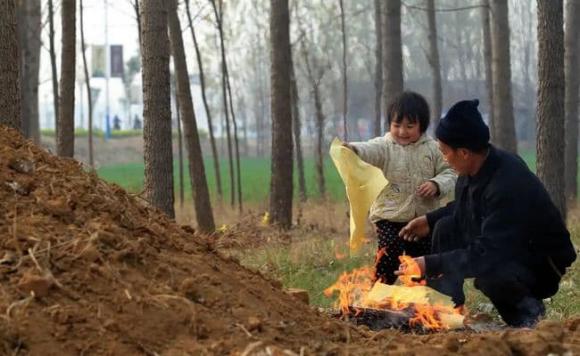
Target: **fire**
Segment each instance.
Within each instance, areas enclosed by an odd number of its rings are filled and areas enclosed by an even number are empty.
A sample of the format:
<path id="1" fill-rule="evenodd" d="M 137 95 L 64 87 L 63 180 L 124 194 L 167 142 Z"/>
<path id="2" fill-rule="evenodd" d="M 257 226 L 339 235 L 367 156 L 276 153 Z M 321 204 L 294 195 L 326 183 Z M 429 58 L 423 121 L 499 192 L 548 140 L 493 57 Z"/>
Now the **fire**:
<path id="1" fill-rule="evenodd" d="M 412 316 L 409 320 L 409 325 L 413 327 L 420 326 L 427 330 L 443 330 L 461 327 L 463 323 L 463 316 L 461 310 L 454 308 L 450 297 L 444 295 L 426 286 L 424 280 L 419 281 L 421 274 L 420 268 L 414 259 L 409 256 L 399 256 L 401 263 L 405 265 L 404 275 L 399 276 L 400 285 L 387 285 L 375 280 L 375 267 L 368 266 L 356 269 L 350 272 L 344 272 L 335 283 L 323 292 L 328 298 L 338 291 L 338 298 L 335 304 L 341 311 L 343 315 L 349 315 L 353 308 L 358 312 L 361 308 L 384 309 L 397 311 L 404 310 L 412 310 Z M 377 252 L 376 263 L 386 252 L 383 248 Z"/>

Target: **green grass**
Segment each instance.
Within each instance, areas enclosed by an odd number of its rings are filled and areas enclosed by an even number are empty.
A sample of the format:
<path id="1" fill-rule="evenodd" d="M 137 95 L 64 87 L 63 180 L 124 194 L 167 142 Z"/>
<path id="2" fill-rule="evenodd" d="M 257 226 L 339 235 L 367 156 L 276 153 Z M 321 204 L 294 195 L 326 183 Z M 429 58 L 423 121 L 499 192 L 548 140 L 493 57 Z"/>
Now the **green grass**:
<path id="1" fill-rule="evenodd" d="M 262 202 L 267 201 L 270 184 L 270 158 L 241 158 L 243 201 L 248 202 Z M 143 163 L 124 164 L 104 166 L 97 170 L 98 175 L 109 182 L 113 182 L 132 192 L 137 192 L 141 190 L 143 185 L 144 169 Z M 333 200 L 340 201 L 345 199 L 345 192 L 343 184 L 332 162 L 327 160 L 324 167 L 328 197 Z M 319 197 L 316 185 L 313 159 L 306 159 L 305 164 L 305 175 L 307 187 L 307 193 L 309 197 Z M 206 158 L 204 162 L 208 184 L 212 198 L 216 198 L 216 186 L 214 165 L 212 159 Z M 222 159 L 220 163 L 221 178 L 224 197 L 228 199 L 230 195 L 229 163 Z M 184 183 L 186 195 L 190 195 L 189 173 L 187 163 L 184 169 Z M 177 190 L 178 184 L 178 164 L 174 161 L 174 183 Z M 294 183 L 296 196 L 298 193 L 298 184 Z M 297 183 L 297 175 L 295 170 L 294 178 Z"/>

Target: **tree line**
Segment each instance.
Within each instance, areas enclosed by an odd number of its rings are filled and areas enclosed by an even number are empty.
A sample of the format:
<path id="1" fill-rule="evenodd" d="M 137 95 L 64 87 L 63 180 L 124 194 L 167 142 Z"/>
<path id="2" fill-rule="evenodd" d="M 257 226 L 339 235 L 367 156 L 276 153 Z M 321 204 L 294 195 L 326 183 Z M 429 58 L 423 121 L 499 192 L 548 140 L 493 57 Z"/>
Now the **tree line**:
<path id="1" fill-rule="evenodd" d="M 352 98 L 357 95 L 356 82 L 364 71 L 374 92 L 372 103 L 372 132 L 381 136 L 386 125 L 383 109 L 391 99 L 412 84 L 413 73 L 421 71 L 421 60 L 427 64 L 434 126 L 442 114 L 445 94 L 451 86 L 450 78 L 461 78 L 465 95 L 478 93 L 470 79 L 484 77 L 492 143 L 517 153 L 516 122 L 513 98 L 537 97 L 529 106 L 535 107 L 537 171 L 559 209 L 565 214 L 567 203 L 576 201 L 578 156 L 578 20 L 580 16 L 580 0 L 537 0 L 534 15 L 530 5 L 508 4 L 508 0 L 486 0 L 468 5 L 463 2 L 424 0 L 414 2 L 397 0 L 315 1 L 271 0 L 267 3 L 253 0 L 203 0 L 209 8 L 218 43 L 219 75 L 220 112 L 226 137 L 228 169 L 231 191 L 230 204 L 242 211 L 241 135 L 247 136 L 247 111 L 253 114 L 258 150 L 271 149 L 270 220 L 287 229 L 292 225 L 294 164 L 297 169 L 299 198 L 304 201 L 307 196 L 304 174 L 303 127 L 310 125 L 315 158 L 317 190 L 325 194 L 324 164 L 329 116 L 340 121 L 342 139 L 357 139 L 357 128 L 352 117 L 358 113 Z M 174 196 L 171 112 L 171 86 L 170 59 L 173 63 L 177 112 L 189 163 L 193 200 L 200 232 L 211 232 L 215 229 L 191 87 L 184 36 L 190 36 L 194 46 L 204 108 L 207 120 L 219 200 L 224 199 L 212 110 L 203 60 L 208 44 L 199 40 L 189 1 L 132 0 L 138 30 L 142 65 L 145 178 L 144 188 L 147 201 L 174 217 Z M 40 140 L 38 120 L 38 78 L 41 41 L 41 4 L 39 0 L 0 0 L 0 122 L 17 128 L 36 142 Z M 92 128 L 91 89 L 86 65 L 82 0 L 60 0 L 61 36 L 60 79 L 57 74 L 54 38 L 54 3 L 48 0 L 48 24 L 53 93 L 55 100 L 57 154 L 66 157 L 74 156 L 74 121 L 76 65 L 76 18 L 78 13 L 89 110 L 89 132 Z M 236 24 L 240 36 L 251 41 L 243 71 L 235 72 L 233 81 L 227 53 L 238 60 L 240 56 L 226 47 L 237 43 L 225 29 L 226 21 L 234 21 L 226 11 L 240 10 L 253 17 L 252 26 L 242 21 Z M 530 20 L 520 19 L 518 38 L 528 38 L 515 44 L 522 65 L 512 69 L 510 9 L 537 16 L 536 39 L 529 38 L 534 32 Z M 248 82 L 250 109 L 240 110 L 239 82 Z M 513 74 L 522 80 L 524 89 L 513 88 Z M 267 64 L 260 60 L 258 53 L 269 53 Z M 405 21 L 416 24 L 411 30 L 401 25 Z M 452 49 L 457 55 L 441 54 L 441 46 L 447 52 Z M 188 23 L 181 25 L 180 14 L 185 14 Z M 262 21 L 261 14 L 268 15 L 269 23 Z M 530 96 L 535 80 L 538 89 Z M 364 17 L 363 21 L 354 22 L 356 16 Z"/>

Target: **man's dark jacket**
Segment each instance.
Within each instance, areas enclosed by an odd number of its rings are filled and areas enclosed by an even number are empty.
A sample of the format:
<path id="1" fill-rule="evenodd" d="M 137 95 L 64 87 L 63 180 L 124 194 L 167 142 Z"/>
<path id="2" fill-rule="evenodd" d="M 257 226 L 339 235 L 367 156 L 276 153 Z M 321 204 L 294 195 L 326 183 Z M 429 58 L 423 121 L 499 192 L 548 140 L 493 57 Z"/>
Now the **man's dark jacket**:
<path id="1" fill-rule="evenodd" d="M 561 277 L 576 258 L 576 254 L 567 229 L 561 215 L 541 182 L 529 169 L 520 157 L 490 146 L 489 154 L 476 176 L 460 176 L 455 187 L 455 202 L 426 215 L 432 232 L 437 221 L 445 216 L 453 216 L 455 234 L 462 242 L 459 249 L 439 253 L 426 256 L 426 270 L 429 276 L 436 276 L 442 274 L 458 274 L 466 278 L 488 277 L 501 272 L 501 267 L 510 262 L 520 263 L 531 270 L 542 284 L 537 294 L 543 298 L 555 294 Z"/>

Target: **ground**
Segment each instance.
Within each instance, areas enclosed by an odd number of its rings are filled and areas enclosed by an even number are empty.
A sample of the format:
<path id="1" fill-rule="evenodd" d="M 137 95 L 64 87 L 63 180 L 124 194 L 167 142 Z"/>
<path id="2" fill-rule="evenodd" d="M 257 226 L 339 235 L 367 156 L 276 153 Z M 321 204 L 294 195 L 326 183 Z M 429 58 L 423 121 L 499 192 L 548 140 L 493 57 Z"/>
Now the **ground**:
<path id="1" fill-rule="evenodd" d="M 20 138 L 15 131 L 0 126 L 0 281 L 0 354 L 63 355 L 73 354 L 218 355 L 362 355 L 391 353 L 404 355 L 447 354 L 502 354 L 535 355 L 580 353 L 580 316 L 561 321 L 544 321 L 532 330 L 507 329 L 495 332 L 444 332 L 420 335 L 391 330 L 376 332 L 331 318 L 286 293 L 279 282 L 256 270 L 242 266 L 235 255 L 226 253 L 236 239 L 227 239 L 227 226 L 221 238 L 201 236 L 188 225 L 180 225 L 148 206 L 139 195 L 130 194 L 119 187 L 105 183 L 74 160 L 58 158 Z M 289 236 L 271 228 L 260 231 L 260 238 L 282 240 Z M 248 228 L 240 240 L 251 240 L 252 229 Z M 304 216 L 305 226 L 315 231 L 321 226 L 309 224 Z"/>

